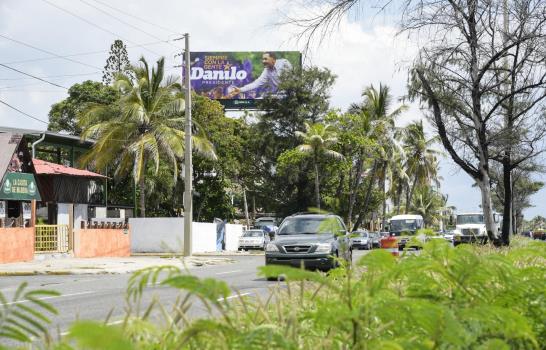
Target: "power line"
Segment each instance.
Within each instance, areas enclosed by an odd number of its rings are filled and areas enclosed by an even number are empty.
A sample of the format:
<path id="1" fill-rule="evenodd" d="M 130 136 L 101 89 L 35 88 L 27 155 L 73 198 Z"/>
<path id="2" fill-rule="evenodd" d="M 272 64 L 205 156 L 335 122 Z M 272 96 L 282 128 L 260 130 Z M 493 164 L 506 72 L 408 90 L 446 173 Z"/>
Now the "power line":
<path id="1" fill-rule="evenodd" d="M 108 4 L 98 0 L 93 0 L 94 2 L 102 4 L 104 6 L 109 8 L 122 14 L 133 18 L 136 19 L 153 26 L 176 35 L 181 35 L 181 33 L 180 32 L 157 24 L 149 21 L 145 19 L 129 13 L 127 11 L 116 8 Z"/>
<path id="2" fill-rule="evenodd" d="M 1 63 L 8 64 L 12 64 L 27 63 L 40 61 L 44 61 L 62 58 L 67 57 L 72 57 L 92 55 L 105 53 L 110 52 L 107 50 L 103 50 L 99 51 L 95 51 L 66 55 L 54 57 L 46 57 L 31 59 L 22 60 L 6 62 Z M 159 41 L 151 42 L 147 43 L 128 46 L 126 48 L 131 48 L 148 46 L 155 45 L 161 43 L 168 43 L 168 41 L 163 40 Z"/>
<path id="3" fill-rule="evenodd" d="M 53 56 L 57 58 L 63 59 L 68 61 L 86 66 L 97 69 L 101 69 L 102 68 L 89 64 L 80 61 L 65 57 L 44 49 L 42 49 L 32 45 L 10 37 L 0 34 L 0 37 L 30 48 L 31 48 L 38 51 L 46 53 Z"/>
<path id="4" fill-rule="evenodd" d="M 43 120 L 33 116 L 11 105 L 2 100 L 0 100 L 0 104 L 1 103 L 14 110 L 28 117 L 45 124 L 48 125 L 49 123 Z"/>
<path id="5" fill-rule="evenodd" d="M 49 76 L 45 76 L 39 77 L 43 79 L 53 78 L 53 79 L 65 77 L 74 77 L 85 76 L 94 75 L 98 73 L 101 73 L 101 71 L 97 71 L 93 72 L 85 73 L 73 74 L 53 75 Z M 15 81 L 24 80 L 35 79 L 33 78 L 0 78 L 0 81 Z M 1 88 L 7 88 L 5 87 L 0 87 Z"/>
<path id="6" fill-rule="evenodd" d="M 62 88 L 68 90 L 68 88 L 52 82 L 46 80 L 28 73 L 22 71 L 0 63 L 0 66 L 4 67 L 11 70 L 15 71 L 19 73 L 30 77 L 41 81 L 54 86 Z"/>
<path id="7" fill-rule="evenodd" d="M 130 23 L 125 21 L 118 17 L 113 15 L 102 9 L 101 8 L 91 4 L 84 0 L 80 0 L 80 2 L 81 2 L 114 19 L 119 22 L 128 26 L 153 38 L 156 39 L 161 40 L 163 39 L 159 37 L 140 28 Z M 182 49 L 180 48 L 175 45 L 171 43 L 168 43 L 172 46 L 180 50 Z"/>
<path id="8" fill-rule="evenodd" d="M 44 2 L 64 12 L 85 22 L 90 25 L 110 34 L 116 37 L 118 37 L 128 42 L 135 44 L 135 43 L 125 38 L 124 38 L 117 34 L 94 23 L 94 22 L 90 21 L 85 18 L 78 15 L 51 2 L 48 0 L 41 0 Z M 146 50 L 150 52 L 159 57 L 164 56 L 153 51 L 143 47 Z"/>

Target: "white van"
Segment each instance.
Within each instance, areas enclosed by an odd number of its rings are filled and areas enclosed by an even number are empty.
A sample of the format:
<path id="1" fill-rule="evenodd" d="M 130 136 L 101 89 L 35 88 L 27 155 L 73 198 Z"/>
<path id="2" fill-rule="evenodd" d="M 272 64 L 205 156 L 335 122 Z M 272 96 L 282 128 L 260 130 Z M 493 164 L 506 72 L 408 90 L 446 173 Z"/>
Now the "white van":
<path id="1" fill-rule="evenodd" d="M 403 215 L 396 215 L 392 217 L 389 221 L 389 231 L 390 235 L 399 236 L 398 241 L 399 249 L 402 250 L 405 248 L 407 242 L 410 238 L 411 235 L 415 235 L 416 231 L 420 229 L 424 228 L 424 221 L 422 215 L 407 214 Z"/>

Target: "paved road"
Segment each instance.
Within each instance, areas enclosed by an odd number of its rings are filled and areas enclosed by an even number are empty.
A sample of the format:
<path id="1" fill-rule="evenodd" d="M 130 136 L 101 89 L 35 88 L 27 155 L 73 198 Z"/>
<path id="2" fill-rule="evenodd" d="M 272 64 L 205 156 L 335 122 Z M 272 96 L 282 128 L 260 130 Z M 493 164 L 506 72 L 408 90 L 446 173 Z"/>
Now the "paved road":
<path id="1" fill-rule="evenodd" d="M 10 300 L 19 284 L 26 281 L 31 289 L 52 289 L 60 292 L 62 296 L 49 298 L 48 301 L 61 311 L 59 315 L 54 317 L 50 328 L 54 334 L 66 332 L 70 324 L 76 319 L 104 320 L 111 311 L 110 321 L 115 322 L 121 320 L 125 314 L 125 296 L 127 283 L 131 275 L 126 273 L 116 275 L 66 275 L 62 276 L 48 275 L 0 277 L 0 291 Z M 240 256 L 234 258 L 235 263 L 191 269 L 192 274 L 201 278 L 210 277 L 225 281 L 234 291 L 251 296 L 263 296 L 268 294 L 269 290 L 276 282 L 269 282 L 257 275 L 257 269 L 264 264 L 264 256 Z M 144 305 L 149 304 L 155 295 L 166 307 L 172 304 L 180 294 L 177 290 L 160 286 L 149 286 L 142 300 Z M 196 301 L 189 312 L 190 316 L 204 315 L 207 311 Z M 354 261 L 367 252 L 362 251 L 354 251 Z"/>

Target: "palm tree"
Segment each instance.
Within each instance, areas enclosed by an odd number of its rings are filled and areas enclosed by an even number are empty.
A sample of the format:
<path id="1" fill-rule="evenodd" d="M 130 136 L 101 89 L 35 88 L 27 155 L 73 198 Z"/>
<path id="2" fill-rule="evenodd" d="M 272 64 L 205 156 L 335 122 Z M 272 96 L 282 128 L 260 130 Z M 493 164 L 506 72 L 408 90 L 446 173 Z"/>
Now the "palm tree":
<path id="1" fill-rule="evenodd" d="M 96 142 L 92 149 L 82 159 L 83 164 L 93 163 L 96 169 L 115 168 L 115 176 L 127 173 L 131 170 L 135 185 L 138 183 L 140 191 L 140 213 L 143 218 L 146 214 L 146 189 L 145 174 L 148 166 L 152 164 L 157 175 L 161 158 L 166 158 L 172 165 L 174 178 L 177 179 L 177 165 L 184 155 L 184 99 L 182 88 L 175 77 L 164 77 L 164 57 L 157 60 L 157 66 L 150 71 L 147 61 L 142 57 L 139 66 L 131 66 L 128 74 L 118 74 L 113 85 L 120 93 L 121 97 L 115 106 L 95 105 L 89 107 L 81 116 L 79 122 L 83 129 L 82 139 L 94 138 Z M 207 139 L 199 127 L 196 135 L 192 136 L 193 146 L 196 151 L 214 159 L 216 158 L 213 146 Z M 113 110 L 115 114 L 105 120 L 104 115 Z"/>
<path id="2" fill-rule="evenodd" d="M 367 115 L 371 121 L 372 131 L 370 135 L 375 145 L 370 156 L 374 158 L 374 165 L 370 174 L 370 179 L 366 193 L 364 204 L 356 221 L 353 229 L 357 229 L 364 220 L 367 214 L 374 182 L 374 180 L 379 173 L 380 184 L 384 193 L 385 179 L 388 172 L 388 166 L 398 147 L 395 138 L 395 120 L 407 107 L 402 105 L 391 111 L 392 99 L 389 87 L 381 84 L 378 90 L 372 85 L 364 90 L 363 95 L 365 99 L 363 104 L 353 105 L 349 108 L 352 112 L 356 112 L 360 109 L 363 116 Z M 386 196 L 384 195 L 383 209 L 386 207 Z"/>
<path id="3" fill-rule="evenodd" d="M 412 207 L 415 212 L 423 217 L 425 227 L 427 227 L 442 219 L 441 210 L 445 205 L 447 198 L 435 190 L 430 186 L 426 186 L 417 188 L 412 204 Z"/>
<path id="4" fill-rule="evenodd" d="M 388 167 L 389 169 L 389 195 L 393 202 L 393 205 L 396 209 L 396 214 L 400 214 L 400 209 L 402 202 L 402 197 L 404 188 L 406 187 L 410 180 L 406 172 L 406 157 L 405 152 L 403 147 L 399 147 L 396 151 L 391 159 L 390 159 Z"/>
<path id="5" fill-rule="evenodd" d="M 437 156 L 441 153 L 431 147 L 438 141 L 438 137 L 433 137 L 427 140 L 424 130 L 422 121 L 417 121 L 408 125 L 403 131 L 404 147 L 407 157 L 407 163 L 406 167 L 408 175 L 412 178 L 411 187 L 406 193 L 406 204 L 405 213 L 409 211 L 414 191 L 417 186 L 423 187 L 429 185 L 433 182 L 437 182 L 438 165 Z"/>
<path id="6" fill-rule="evenodd" d="M 325 125 L 320 123 L 310 124 L 306 122 L 305 125 L 305 132 L 297 131 L 295 134 L 303 140 L 303 144 L 296 147 L 299 152 L 311 154 L 315 172 L 315 196 L 317 209 L 320 209 L 320 188 L 319 165 L 319 161 L 322 157 L 336 159 L 343 159 L 343 155 L 329 148 L 333 145 L 337 143 L 337 136 L 336 134 L 330 125 Z"/>

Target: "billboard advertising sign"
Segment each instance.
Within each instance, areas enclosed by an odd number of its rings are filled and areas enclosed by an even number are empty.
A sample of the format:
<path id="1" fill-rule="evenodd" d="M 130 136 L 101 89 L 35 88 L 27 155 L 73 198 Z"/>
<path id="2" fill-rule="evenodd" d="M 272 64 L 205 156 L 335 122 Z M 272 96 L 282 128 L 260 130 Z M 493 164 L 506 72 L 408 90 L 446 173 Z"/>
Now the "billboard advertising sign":
<path id="1" fill-rule="evenodd" d="M 301 68 L 301 53 L 294 51 L 273 51 L 269 52 L 191 52 L 190 56 L 191 64 L 190 78 L 192 88 L 196 93 L 219 101 L 227 108 L 254 108 L 257 100 L 268 96 L 282 97 L 282 92 L 278 88 L 280 77 L 283 73 Z"/>

